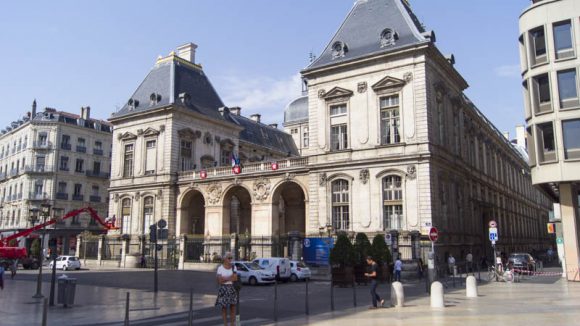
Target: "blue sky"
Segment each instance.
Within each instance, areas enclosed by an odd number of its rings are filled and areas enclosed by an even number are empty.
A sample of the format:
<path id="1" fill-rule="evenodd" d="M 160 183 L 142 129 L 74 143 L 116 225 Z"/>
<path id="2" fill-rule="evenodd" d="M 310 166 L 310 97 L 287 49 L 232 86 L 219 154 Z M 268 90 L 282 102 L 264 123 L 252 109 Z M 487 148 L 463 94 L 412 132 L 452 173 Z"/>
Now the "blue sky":
<path id="1" fill-rule="evenodd" d="M 282 122 L 284 108 L 289 101 L 300 94 L 299 71 L 307 65 L 309 53 L 320 54 L 352 6 L 355 0 L 272 0 L 108 1 L 11 1 L 4 4 L 0 21 L 0 60 L 2 67 L 0 74 L 0 129 L 30 110 L 31 102 L 36 98 L 41 109 L 48 106 L 78 114 L 81 106 L 91 106 L 91 116 L 105 120 L 128 99 L 153 65 L 158 55 L 166 55 L 179 45 L 190 41 L 199 45 L 197 58 L 227 106 L 242 106 L 242 114 L 262 113 L 264 122 Z M 445 54 L 454 53 L 456 60 L 456 67 L 470 85 L 466 93 L 500 130 L 513 130 L 515 125 L 524 123 L 517 40 L 519 14 L 531 2 L 527 0 L 496 0 L 474 1 L 448 0 L 411 0 L 412 9 L 427 28 L 436 31 L 438 48 Z"/>

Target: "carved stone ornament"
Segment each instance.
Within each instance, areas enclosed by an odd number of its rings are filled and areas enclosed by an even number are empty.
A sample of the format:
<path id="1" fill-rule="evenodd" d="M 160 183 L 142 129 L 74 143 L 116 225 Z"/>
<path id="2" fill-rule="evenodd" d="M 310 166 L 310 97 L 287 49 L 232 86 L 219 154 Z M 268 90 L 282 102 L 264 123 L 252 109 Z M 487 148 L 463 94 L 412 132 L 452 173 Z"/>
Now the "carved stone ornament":
<path id="1" fill-rule="evenodd" d="M 358 82 L 358 86 L 357 89 L 358 93 L 365 93 L 367 90 L 368 86 L 367 82 L 360 82 L 359 84 Z"/>
<path id="2" fill-rule="evenodd" d="M 157 194 L 158 197 L 161 197 L 163 192 L 162 193 L 162 189 L 158 189 Z"/>
<path id="3" fill-rule="evenodd" d="M 364 184 L 366 184 L 368 182 L 369 178 L 369 170 L 367 169 L 362 169 L 359 174 L 360 181 Z"/>
<path id="4" fill-rule="evenodd" d="M 139 201 L 141 195 L 140 192 L 136 192 L 134 196 L 135 200 L 135 201 Z"/>
<path id="5" fill-rule="evenodd" d="M 263 178 L 262 178 L 255 181 L 253 187 L 253 195 L 256 200 L 261 201 L 262 201 L 269 197 L 271 185 L 269 179 Z"/>
<path id="6" fill-rule="evenodd" d="M 320 186 L 324 186 L 326 184 L 327 180 L 327 175 L 324 171 L 324 173 L 320 174 L 319 179 L 319 184 Z"/>
<path id="7" fill-rule="evenodd" d="M 165 125 L 160 125 L 159 130 L 159 132 L 164 132 L 165 130 Z"/>
<path id="8" fill-rule="evenodd" d="M 408 83 L 412 81 L 413 77 L 413 73 L 411 72 L 407 72 L 406 74 L 405 72 L 403 79 Z"/>
<path id="9" fill-rule="evenodd" d="M 208 196 L 208 202 L 213 205 L 219 203 L 221 197 L 222 191 L 221 186 L 217 183 L 213 183 L 209 185 L 208 186 L 207 190 Z"/>
<path id="10" fill-rule="evenodd" d="M 243 182 L 239 179 L 241 178 L 236 177 L 233 182 L 235 185 L 239 185 Z"/>
<path id="11" fill-rule="evenodd" d="M 407 178 L 411 179 L 412 180 L 416 178 L 416 169 L 415 165 L 412 165 L 407 167 Z"/>
<path id="12" fill-rule="evenodd" d="M 114 194 L 113 197 L 114 202 L 117 203 L 119 199 L 119 194 Z"/>
<path id="13" fill-rule="evenodd" d="M 320 89 L 318 92 L 318 96 L 319 98 L 323 98 L 325 96 L 326 92 L 324 89 Z"/>
<path id="14" fill-rule="evenodd" d="M 295 178 L 295 174 L 294 173 L 290 173 L 288 171 L 285 175 L 285 180 L 288 181 L 293 180 Z"/>
<path id="15" fill-rule="evenodd" d="M 137 132 L 138 135 L 142 135 L 144 131 L 142 130 L 144 129 L 138 129 Z"/>

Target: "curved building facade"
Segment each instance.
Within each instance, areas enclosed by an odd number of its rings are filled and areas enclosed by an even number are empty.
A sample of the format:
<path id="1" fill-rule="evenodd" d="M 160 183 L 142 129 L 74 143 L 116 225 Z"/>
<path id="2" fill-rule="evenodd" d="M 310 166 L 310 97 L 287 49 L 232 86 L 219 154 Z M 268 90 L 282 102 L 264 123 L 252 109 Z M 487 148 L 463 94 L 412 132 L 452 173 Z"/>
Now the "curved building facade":
<path id="1" fill-rule="evenodd" d="M 533 183 L 546 189 L 552 189 L 560 202 L 563 233 L 558 233 L 558 238 L 564 240 L 564 255 L 569 279 L 579 280 L 578 271 L 580 257 L 578 247 L 579 230 L 578 225 L 579 219 L 578 199 L 580 195 L 580 105 L 579 69 L 580 65 L 580 2 L 573 0 L 535 0 L 520 16 L 520 35 L 519 40 L 527 129 L 527 139 Z"/>

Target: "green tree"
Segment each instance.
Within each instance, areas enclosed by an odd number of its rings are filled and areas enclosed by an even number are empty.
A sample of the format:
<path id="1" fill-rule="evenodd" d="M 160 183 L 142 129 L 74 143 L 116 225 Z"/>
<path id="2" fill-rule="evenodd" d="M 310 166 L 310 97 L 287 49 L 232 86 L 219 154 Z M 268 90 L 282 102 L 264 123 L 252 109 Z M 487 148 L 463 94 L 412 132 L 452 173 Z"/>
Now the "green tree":
<path id="1" fill-rule="evenodd" d="M 355 254 L 354 247 L 348 237 L 345 233 L 338 234 L 336 243 L 331 251 L 330 256 L 330 262 L 332 266 L 343 268 L 343 267 L 354 266 L 355 262 Z"/>
<path id="2" fill-rule="evenodd" d="M 40 255 L 40 240 L 35 238 L 31 244 L 30 251 L 31 256 L 34 257 L 39 257 Z"/>
<path id="3" fill-rule="evenodd" d="M 354 244 L 356 255 L 356 264 L 363 265 L 367 264 L 366 263 L 366 257 L 370 255 L 371 251 L 371 244 L 366 234 L 364 233 L 357 233 L 356 237 L 355 238 L 355 244 Z"/>
<path id="4" fill-rule="evenodd" d="M 380 265 L 385 264 L 383 263 L 389 264 L 393 261 L 388 247 L 382 234 L 377 234 L 373 239 L 371 249 L 371 255 L 376 262 Z"/>

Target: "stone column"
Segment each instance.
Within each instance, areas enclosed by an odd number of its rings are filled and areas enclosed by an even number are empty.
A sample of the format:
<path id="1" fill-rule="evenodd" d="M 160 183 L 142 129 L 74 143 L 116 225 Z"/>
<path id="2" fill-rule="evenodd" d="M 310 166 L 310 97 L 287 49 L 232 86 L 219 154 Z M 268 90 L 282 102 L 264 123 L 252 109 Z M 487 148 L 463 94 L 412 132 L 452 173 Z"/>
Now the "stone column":
<path id="1" fill-rule="evenodd" d="M 576 208 L 578 204 L 575 197 L 577 193 L 572 184 L 567 183 L 565 184 L 560 184 L 560 197 L 563 233 L 564 239 L 564 248 L 565 260 L 567 271 L 566 275 L 569 281 L 580 281 L 580 272 L 579 233 L 579 216 L 577 216 Z"/>
<path id="2" fill-rule="evenodd" d="M 78 257 L 80 257 L 80 253 L 82 240 L 82 237 L 79 233 L 76 238 L 76 250 L 75 255 Z"/>
<path id="3" fill-rule="evenodd" d="M 126 266 L 126 257 L 128 253 L 129 243 L 131 239 L 131 238 L 129 235 L 128 237 L 124 237 L 122 238 L 121 257 L 121 261 L 120 263 L 124 269 Z"/>

